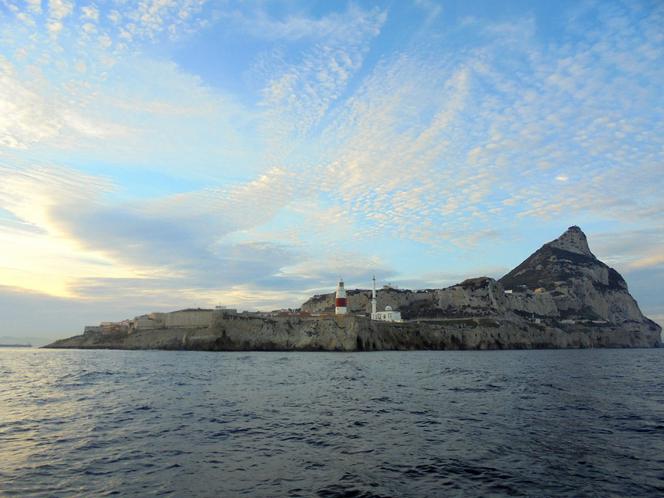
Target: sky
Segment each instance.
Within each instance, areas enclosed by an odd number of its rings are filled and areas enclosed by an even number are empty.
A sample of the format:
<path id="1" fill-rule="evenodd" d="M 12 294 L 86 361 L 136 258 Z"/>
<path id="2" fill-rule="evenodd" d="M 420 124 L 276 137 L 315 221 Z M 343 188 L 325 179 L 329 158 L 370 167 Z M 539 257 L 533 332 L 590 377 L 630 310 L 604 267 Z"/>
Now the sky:
<path id="1" fill-rule="evenodd" d="M 660 1 L 553 1 L 268 1 L 142 0 L 136 1 L 0 0 L 0 314 L 0 336 L 42 341 L 78 334 L 85 324 L 129 318 L 145 312 L 222 305 L 248 310 L 296 307 L 314 293 L 331 292 L 341 276 L 349 287 L 369 287 L 372 279 L 406 288 L 444 287 L 475 276 L 501 277 L 544 243 L 558 237 L 568 226 L 579 225 L 588 237 L 592 252 L 623 275 L 645 314 L 664 324 L 664 3 Z"/>

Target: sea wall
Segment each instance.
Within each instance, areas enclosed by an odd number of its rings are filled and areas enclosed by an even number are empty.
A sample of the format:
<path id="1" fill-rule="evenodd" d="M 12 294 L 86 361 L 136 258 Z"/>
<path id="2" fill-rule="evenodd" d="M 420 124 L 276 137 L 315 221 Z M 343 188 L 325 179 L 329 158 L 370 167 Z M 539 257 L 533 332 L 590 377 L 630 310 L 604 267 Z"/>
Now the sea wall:
<path id="1" fill-rule="evenodd" d="M 289 351 L 349 351 L 503 349 L 621 347 L 656 347 L 660 345 L 659 329 L 655 326 L 649 327 L 641 323 L 625 324 L 620 326 L 588 327 L 573 325 L 563 329 L 522 321 L 509 321 L 490 318 L 472 318 L 396 323 L 379 322 L 356 316 L 316 318 L 292 317 L 265 318 L 236 316 L 216 317 L 211 326 L 194 328 L 173 328 L 110 334 L 87 334 L 57 341 L 46 347 L 61 348 L 205 350 L 214 351 L 268 350 Z"/>

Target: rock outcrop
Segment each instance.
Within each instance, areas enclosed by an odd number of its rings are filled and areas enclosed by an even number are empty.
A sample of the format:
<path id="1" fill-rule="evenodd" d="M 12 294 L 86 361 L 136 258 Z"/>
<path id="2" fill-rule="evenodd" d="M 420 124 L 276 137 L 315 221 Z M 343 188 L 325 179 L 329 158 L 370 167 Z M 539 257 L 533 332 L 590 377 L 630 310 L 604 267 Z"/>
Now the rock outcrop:
<path id="1" fill-rule="evenodd" d="M 344 317 L 324 316 L 334 310 L 334 294 L 315 295 L 302 305 L 301 311 L 322 316 L 261 317 L 253 315 L 237 315 L 219 314 L 208 327 L 163 329 L 110 333 L 93 332 L 55 342 L 48 347 L 65 348 L 175 349 L 212 350 L 325 350 L 329 351 L 435 349 L 502 349 L 592 347 L 656 347 L 661 345 L 661 328 L 643 315 L 619 273 L 598 260 L 590 250 L 586 237 L 578 227 L 570 227 L 562 236 L 544 245 L 513 270 L 497 281 L 487 277 L 472 278 L 448 288 L 411 291 L 386 287 L 377 292 L 378 309 L 388 306 L 401 311 L 404 323 L 373 322 L 365 316 L 370 310 L 370 290 L 351 290 L 347 292 L 349 315 Z"/>
<path id="2" fill-rule="evenodd" d="M 557 239 L 544 245 L 499 281 L 505 288 L 513 291 L 510 305 L 513 310 L 528 313 L 534 313 L 542 317 L 551 317 L 577 321 L 582 320 L 620 324 L 629 322 L 638 323 L 654 323 L 643 316 L 636 302 L 629 293 L 626 282 L 618 272 L 597 259 L 590 250 L 585 236 L 579 227 L 573 226 Z"/>
<path id="3" fill-rule="evenodd" d="M 526 321 L 489 318 L 463 318 L 392 323 L 373 321 L 361 316 L 310 318 L 297 317 L 251 318 L 239 315 L 220 318 L 210 326 L 192 329 L 175 328 L 139 331 L 131 334 L 124 332 L 108 334 L 92 333 L 61 340 L 47 346 L 53 348 L 111 349 L 147 349 L 225 351 L 335 351 L 503 349 L 624 347 L 654 347 L 659 345 L 659 338 L 635 324 L 626 327 L 571 325 L 561 328 Z"/>
<path id="4" fill-rule="evenodd" d="M 389 288 L 380 289 L 377 293 L 377 302 L 379 310 L 388 305 L 400 310 L 405 319 L 474 316 L 490 316 L 516 314 L 533 318 L 557 320 L 590 320 L 619 324 L 626 322 L 651 323 L 641 312 L 636 302 L 629 293 L 625 282 L 618 272 L 597 259 L 590 250 L 586 237 L 579 227 L 573 226 L 558 238 L 544 245 L 513 270 L 497 281 L 488 277 L 473 278 L 447 288 L 414 291 Z M 302 305 L 302 309 L 309 312 L 330 312 L 334 310 L 334 294 L 326 294 L 313 297 Z M 370 306 L 370 290 L 352 291 L 348 291 L 350 311 L 356 313 L 366 313 Z"/>

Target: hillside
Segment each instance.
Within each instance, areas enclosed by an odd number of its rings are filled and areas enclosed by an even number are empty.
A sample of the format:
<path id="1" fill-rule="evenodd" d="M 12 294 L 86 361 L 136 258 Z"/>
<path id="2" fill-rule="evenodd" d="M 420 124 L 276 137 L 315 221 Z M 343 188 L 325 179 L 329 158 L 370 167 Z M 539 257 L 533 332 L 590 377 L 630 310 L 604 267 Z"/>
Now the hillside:
<path id="1" fill-rule="evenodd" d="M 411 290 L 384 288 L 377 292 L 378 309 L 388 306 L 401 311 L 405 323 L 374 322 L 366 317 L 370 310 L 370 290 L 348 290 L 349 316 L 324 315 L 334 311 L 334 294 L 315 295 L 303 304 L 301 310 L 313 316 L 263 316 L 248 314 L 231 315 L 220 313 L 207 327 L 165 327 L 157 329 L 106 333 L 99 331 L 89 331 L 82 335 L 58 341 L 47 347 L 64 348 L 166 349 L 222 350 L 314 350 L 343 351 L 393 349 L 496 349 L 598 347 L 656 347 L 661 345 L 661 328 L 642 314 L 621 275 L 593 256 L 582 230 L 574 225 L 558 238 L 544 245 L 498 281 L 487 277 L 472 278 L 443 289 Z"/>

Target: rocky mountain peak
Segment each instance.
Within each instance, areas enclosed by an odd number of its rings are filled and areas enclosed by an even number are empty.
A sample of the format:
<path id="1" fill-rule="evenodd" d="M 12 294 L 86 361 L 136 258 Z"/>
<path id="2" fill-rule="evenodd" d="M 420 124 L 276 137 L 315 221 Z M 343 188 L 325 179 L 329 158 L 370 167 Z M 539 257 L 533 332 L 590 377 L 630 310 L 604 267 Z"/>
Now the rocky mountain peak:
<path id="1" fill-rule="evenodd" d="M 534 302 L 545 300 L 554 306 L 558 317 L 574 321 L 579 320 L 613 323 L 623 323 L 627 322 L 644 323 L 648 321 L 642 314 L 636 302 L 629 293 L 626 282 L 618 272 L 596 258 L 589 249 L 586 237 L 579 227 L 572 226 L 558 238 L 544 245 L 499 281 L 505 288 L 525 293 L 522 297 L 527 298 L 511 304 L 517 309 L 529 300 Z M 526 293 L 533 292 L 532 300 Z"/>
<path id="2" fill-rule="evenodd" d="M 587 256 L 594 258 L 595 257 L 589 248 L 586 236 L 578 226 L 571 226 L 558 238 L 548 244 L 549 246 L 566 251 Z"/>

